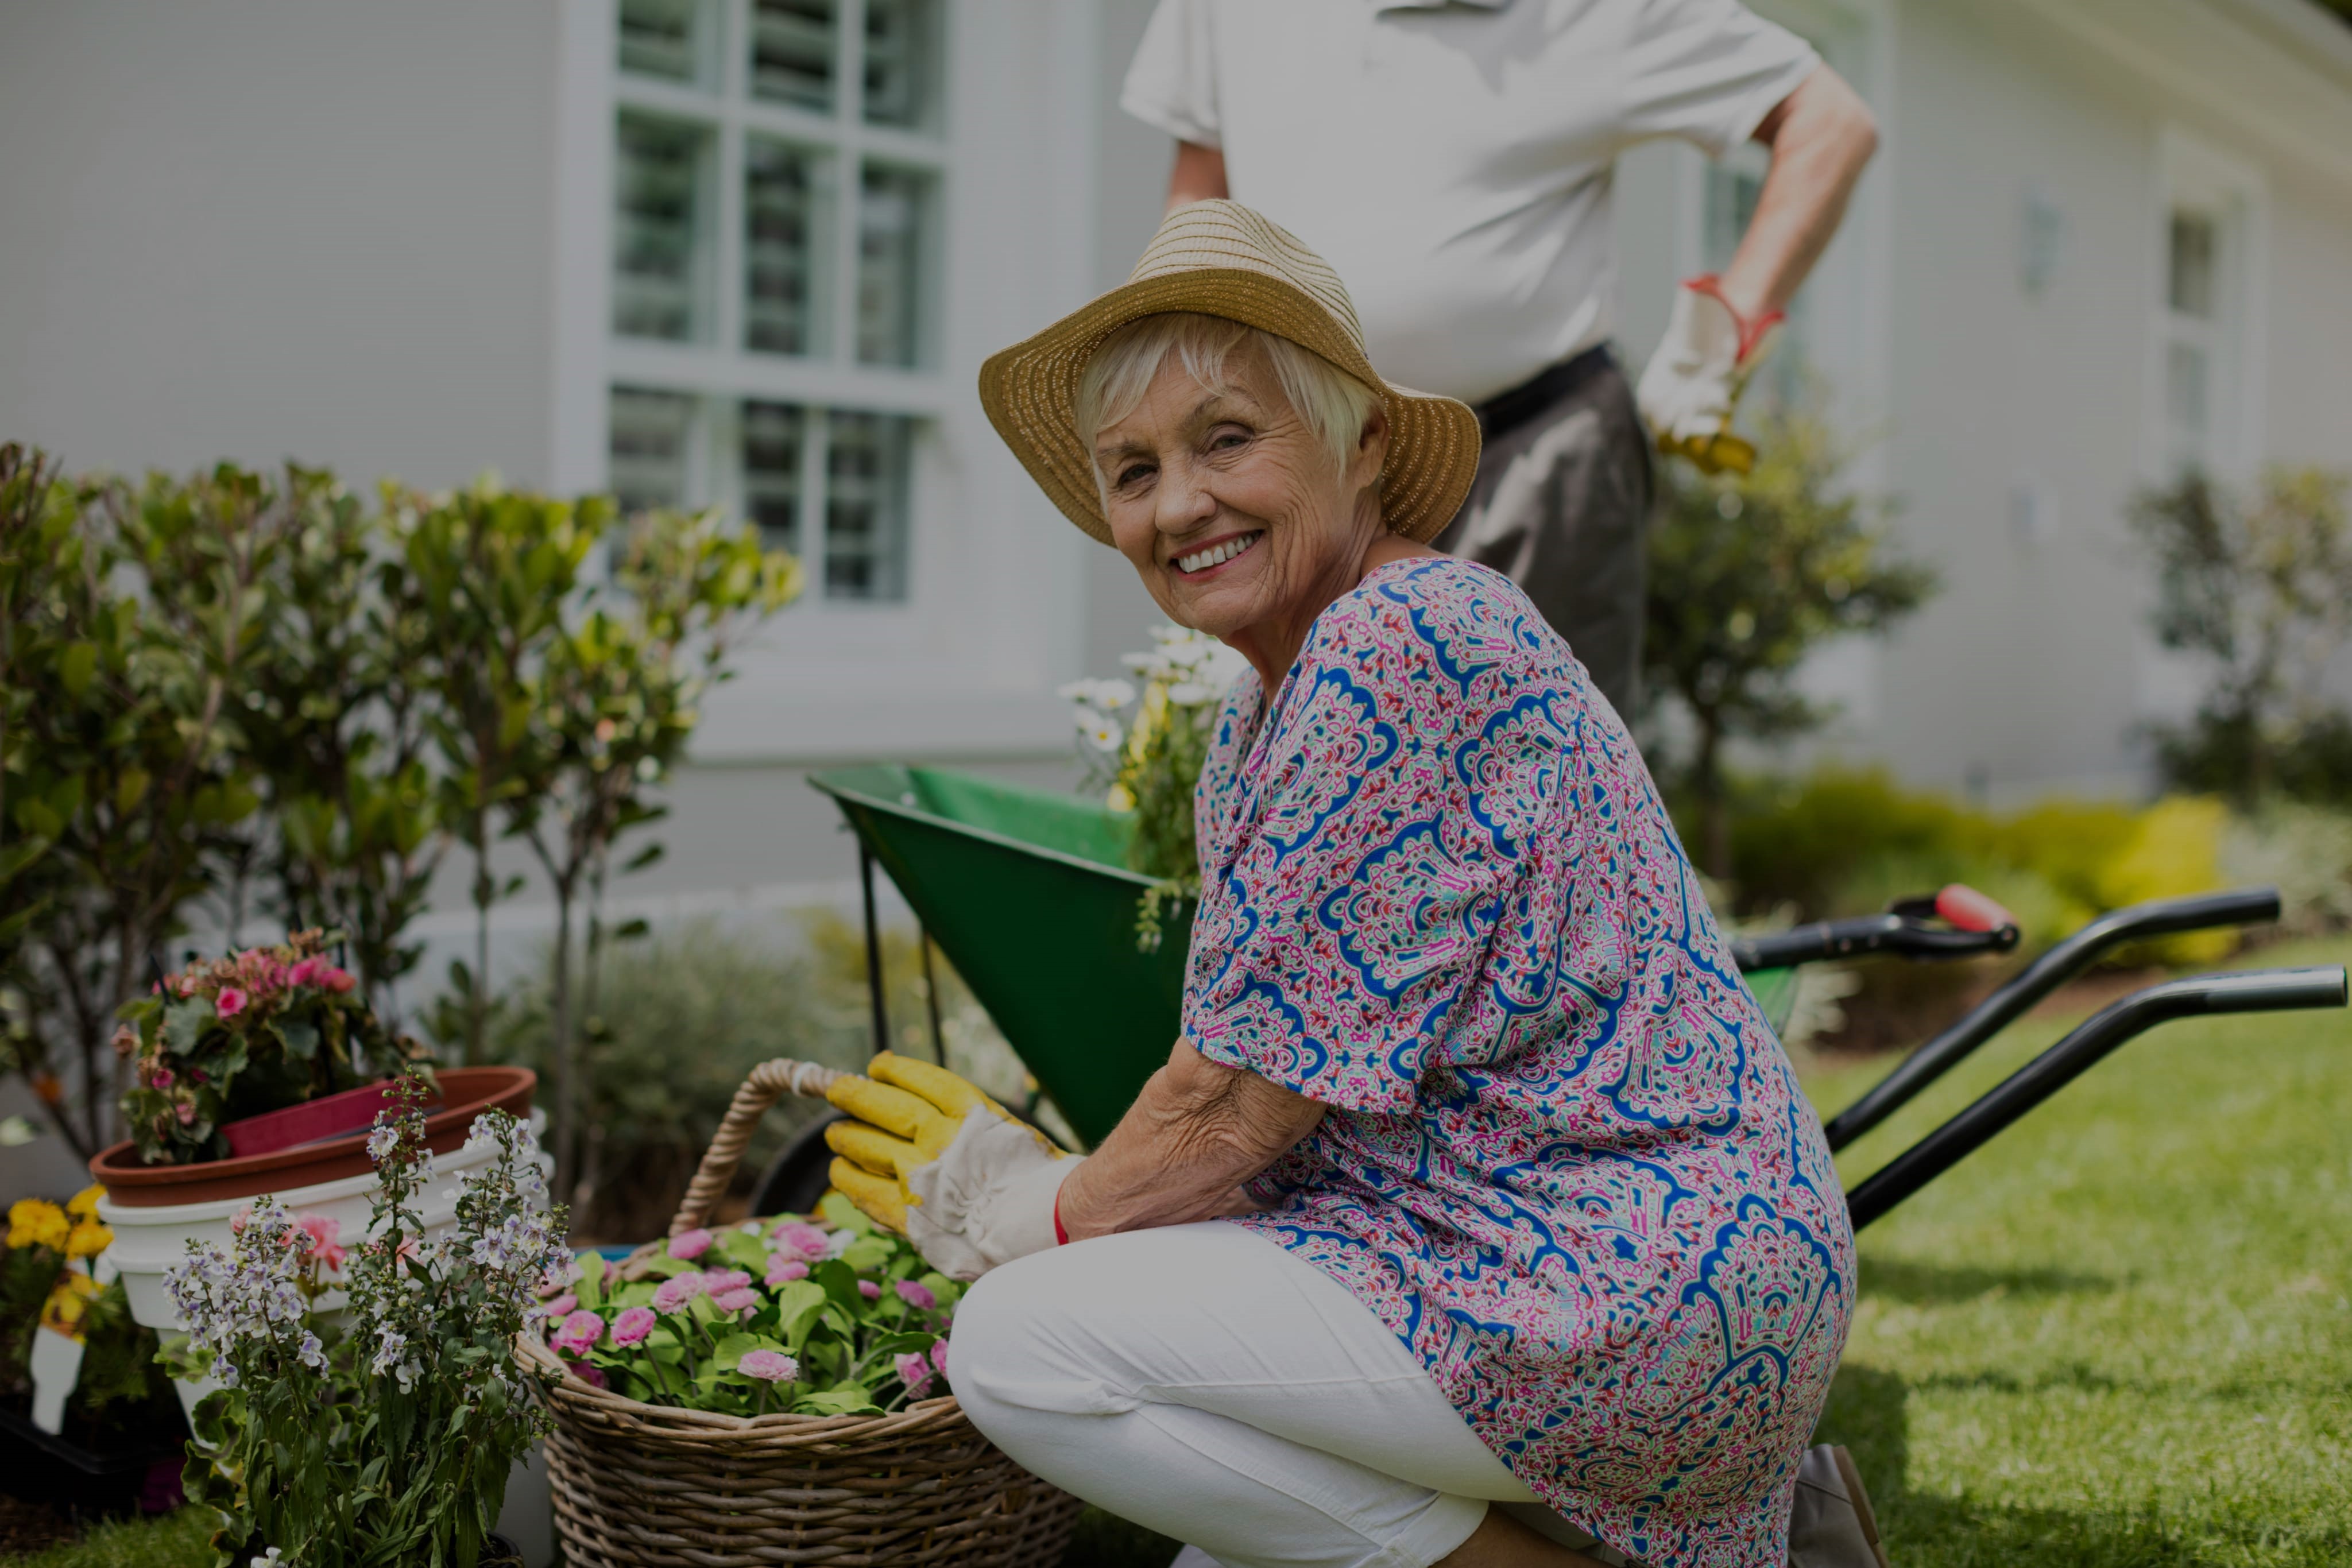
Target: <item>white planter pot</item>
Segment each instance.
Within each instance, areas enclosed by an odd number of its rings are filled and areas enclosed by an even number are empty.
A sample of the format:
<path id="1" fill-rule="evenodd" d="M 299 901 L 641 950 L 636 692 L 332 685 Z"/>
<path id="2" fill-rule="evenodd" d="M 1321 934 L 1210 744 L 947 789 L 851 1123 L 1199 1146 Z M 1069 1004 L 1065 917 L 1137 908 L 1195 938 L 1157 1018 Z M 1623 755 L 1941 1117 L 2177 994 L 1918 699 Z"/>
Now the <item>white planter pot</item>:
<path id="1" fill-rule="evenodd" d="M 172 1206 L 123 1207 L 101 1197 L 98 1218 L 112 1229 L 114 1239 L 104 1256 L 120 1270 L 133 1319 L 166 1337 L 187 1329 L 165 1287 L 164 1271 L 184 1260 L 190 1241 L 213 1243 L 226 1252 L 234 1240 L 231 1219 L 257 1201 L 258 1196 Z M 281 1205 L 295 1215 L 321 1215 L 340 1221 L 341 1245 L 352 1246 L 366 1236 L 380 1180 L 371 1173 L 273 1194 Z M 484 1145 L 435 1156 L 435 1181 L 416 1204 L 426 1236 L 438 1237 L 453 1231 L 462 1176 L 491 1161 L 496 1149 Z M 218 1385 L 206 1379 L 175 1385 L 191 1418 L 196 1403 Z M 341 1291 L 331 1291 L 317 1302 L 320 1311 L 338 1312 L 346 1304 Z M 534 1108 L 529 1124 L 534 1138 L 544 1130 L 545 1113 Z M 543 1171 L 551 1171 L 551 1159 L 542 1153 L 538 1159 Z"/>
<path id="2" fill-rule="evenodd" d="M 54 1436 L 61 1432 L 64 1406 L 76 1385 L 85 1349 L 83 1342 L 42 1325 L 35 1330 L 28 1368 L 34 1390 L 32 1422 L 40 1430 Z"/>

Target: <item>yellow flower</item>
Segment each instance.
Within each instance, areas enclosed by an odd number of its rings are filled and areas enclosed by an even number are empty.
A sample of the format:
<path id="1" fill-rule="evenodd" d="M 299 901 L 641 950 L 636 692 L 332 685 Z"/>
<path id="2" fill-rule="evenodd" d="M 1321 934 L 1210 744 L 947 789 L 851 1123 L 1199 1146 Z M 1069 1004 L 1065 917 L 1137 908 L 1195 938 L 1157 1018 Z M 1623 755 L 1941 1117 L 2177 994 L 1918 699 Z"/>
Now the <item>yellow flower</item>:
<path id="1" fill-rule="evenodd" d="M 68 1270 L 60 1278 L 43 1307 L 40 1320 L 43 1326 L 79 1340 L 82 1337 L 80 1324 L 87 1312 L 89 1302 L 100 1292 L 101 1288 L 87 1275 L 78 1270 Z"/>
<path id="2" fill-rule="evenodd" d="M 68 1215 L 84 1219 L 95 1219 L 99 1204 L 106 1194 L 103 1185 L 94 1184 L 78 1193 L 66 1203 L 65 1209 Z"/>
<path id="3" fill-rule="evenodd" d="M 67 1239 L 64 1249 L 68 1260 L 92 1257 L 104 1251 L 113 1239 L 113 1233 L 110 1228 L 92 1220 L 86 1220 L 73 1226 Z"/>
<path id="4" fill-rule="evenodd" d="M 7 1241 L 9 1248 L 43 1247 L 55 1250 L 63 1250 L 71 1225 L 62 1208 L 45 1200 L 27 1198 L 19 1200 L 10 1207 Z"/>

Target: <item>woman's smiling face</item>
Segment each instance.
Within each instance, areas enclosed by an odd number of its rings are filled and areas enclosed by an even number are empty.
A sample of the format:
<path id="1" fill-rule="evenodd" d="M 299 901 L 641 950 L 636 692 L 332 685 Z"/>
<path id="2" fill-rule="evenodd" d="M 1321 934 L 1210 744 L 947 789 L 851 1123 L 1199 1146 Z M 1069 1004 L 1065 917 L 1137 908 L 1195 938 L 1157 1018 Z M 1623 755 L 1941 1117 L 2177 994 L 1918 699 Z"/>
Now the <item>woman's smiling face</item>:
<path id="1" fill-rule="evenodd" d="M 1388 444 L 1384 417 L 1376 413 L 1343 470 L 1335 466 L 1329 449 L 1292 407 L 1265 350 L 1253 344 L 1238 347 L 1228 362 L 1225 390 L 1206 389 L 1171 353 L 1132 413 L 1101 430 L 1095 442 L 1114 543 L 1136 567 L 1148 591 L 1171 621 L 1215 635 L 1266 668 L 1285 669 L 1316 614 L 1358 579 L 1367 548 L 1383 533 L 1376 484 Z"/>

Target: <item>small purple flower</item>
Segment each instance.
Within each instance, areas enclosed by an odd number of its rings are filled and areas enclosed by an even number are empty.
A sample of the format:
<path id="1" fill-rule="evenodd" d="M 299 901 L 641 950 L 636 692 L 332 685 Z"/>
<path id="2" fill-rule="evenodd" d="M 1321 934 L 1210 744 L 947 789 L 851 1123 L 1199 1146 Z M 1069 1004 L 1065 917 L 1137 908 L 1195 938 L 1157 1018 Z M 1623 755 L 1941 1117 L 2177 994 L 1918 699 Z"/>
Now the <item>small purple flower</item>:
<path id="1" fill-rule="evenodd" d="M 712 1293 L 712 1304 L 722 1312 L 738 1313 L 756 1309 L 761 1304 L 761 1297 L 757 1291 L 745 1286 L 728 1291 Z"/>
<path id="2" fill-rule="evenodd" d="M 656 1312 L 667 1314 L 679 1312 L 694 1299 L 706 1291 L 705 1281 L 702 1273 L 691 1271 L 667 1279 L 656 1290 L 652 1305 Z"/>
<path id="3" fill-rule="evenodd" d="M 792 1382 L 798 1379 L 800 1368 L 795 1359 L 781 1352 L 762 1349 L 750 1352 L 743 1355 L 738 1364 L 738 1370 L 750 1376 L 772 1383 Z"/>
<path id="4" fill-rule="evenodd" d="M 788 1253 L 780 1251 L 772 1255 L 764 1283 L 772 1289 L 791 1281 L 805 1278 L 810 1271 L 808 1263 Z"/>
<path id="5" fill-rule="evenodd" d="M 698 1258 L 709 1248 L 713 1240 L 712 1233 L 706 1228 L 698 1228 L 669 1239 L 667 1248 L 669 1256 L 679 1260 L 690 1261 Z"/>
<path id="6" fill-rule="evenodd" d="M 898 1354 L 894 1359 L 896 1370 L 910 1397 L 920 1398 L 935 1375 L 931 1365 L 920 1352 Z"/>
<path id="7" fill-rule="evenodd" d="M 932 1291 L 919 1282 L 902 1280 L 895 1282 L 894 1288 L 898 1297 L 908 1304 L 920 1310 L 929 1311 L 937 1309 L 937 1298 Z"/>
<path id="8" fill-rule="evenodd" d="M 861 1295 L 869 1300 L 879 1300 L 881 1293 L 879 1283 L 872 1281 L 861 1280 L 857 1281 L 857 1288 Z"/>
<path id="9" fill-rule="evenodd" d="M 826 1255 L 826 1234 L 814 1226 L 799 1220 L 787 1220 L 779 1224 L 772 1233 L 771 1239 L 804 1260 L 814 1260 Z"/>
<path id="10" fill-rule="evenodd" d="M 652 1309 L 643 1306 L 634 1306 L 622 1311 L 612 1323 L 611 1333 L 612 1343 L 617 1348 L 630 1348 L 641 1343 L 647 1338 L 657 1321 L 657 1314 Z"/>
<path id="11" fill-rule="evenodd" d="M 713 1297 L 743 1289 L 751 1284 L 751 1277 L 748 1272 L 734 1270 L 705 1271 L 705 1288 Z"/>

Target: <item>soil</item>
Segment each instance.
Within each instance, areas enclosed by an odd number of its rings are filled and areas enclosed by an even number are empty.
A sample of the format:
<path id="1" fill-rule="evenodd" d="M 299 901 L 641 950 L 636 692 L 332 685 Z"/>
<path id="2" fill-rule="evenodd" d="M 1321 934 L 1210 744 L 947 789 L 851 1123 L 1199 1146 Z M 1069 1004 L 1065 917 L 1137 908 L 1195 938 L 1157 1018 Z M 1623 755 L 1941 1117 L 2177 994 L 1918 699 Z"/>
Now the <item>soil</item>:
<path id="1" fill-rule="evenodd" d="M 0 1556 L 33 1553 L 79 1536 L 79 1526 L 46 1504 L 0 1494 Z"/>

